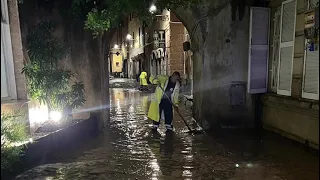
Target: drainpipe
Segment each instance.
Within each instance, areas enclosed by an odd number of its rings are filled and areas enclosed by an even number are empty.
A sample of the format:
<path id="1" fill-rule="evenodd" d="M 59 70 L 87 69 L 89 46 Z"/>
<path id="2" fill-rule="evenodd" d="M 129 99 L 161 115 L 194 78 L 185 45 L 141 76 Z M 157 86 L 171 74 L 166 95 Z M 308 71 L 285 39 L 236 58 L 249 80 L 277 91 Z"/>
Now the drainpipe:
<path id="1" fill-rule="evenodd" d="M 150 70 L 149 63 L 149 59 L 147 59 L 146 52 L 146 46 L 145 31 L 145 23 L 143 23 L 142 26 L 142 36 L 143 52 L 143 57 L 144 61 L 142 69 L 146 71 L 149 76 L 150 71 L 149 68 Z"/>

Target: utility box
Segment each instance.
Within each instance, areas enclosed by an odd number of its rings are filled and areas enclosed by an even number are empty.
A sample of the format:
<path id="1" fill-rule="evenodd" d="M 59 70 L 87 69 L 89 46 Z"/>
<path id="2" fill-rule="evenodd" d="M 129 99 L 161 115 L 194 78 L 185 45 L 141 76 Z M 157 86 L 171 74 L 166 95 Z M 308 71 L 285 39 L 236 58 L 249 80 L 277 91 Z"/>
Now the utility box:
<path id="1" fill-rule="evenodd" d="M 235 106 L 242 106 L 246 104 L 246 89 L 247 83 L 243 81 L 234 81 L 230 83 L 230 105 Z"/>

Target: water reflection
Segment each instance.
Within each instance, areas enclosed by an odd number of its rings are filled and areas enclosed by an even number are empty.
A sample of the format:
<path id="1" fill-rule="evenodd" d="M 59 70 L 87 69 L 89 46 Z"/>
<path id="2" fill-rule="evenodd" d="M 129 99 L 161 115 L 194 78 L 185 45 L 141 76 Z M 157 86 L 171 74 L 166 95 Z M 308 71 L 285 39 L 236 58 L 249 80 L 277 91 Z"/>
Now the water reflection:
<path id="1" fill-rule="evenodd" d="M 305 179 L 309 180 L 318 179 L 319 175 L 318 155 L 310 154 L 293 147 L 288 141 L 266 136 L 258 137 L 248 132 L 229 131 L 213 132 L 209 136 L 199 135 L 191 135 L 184 133 L 185 127 L 182 121 L 178 116 L 174 117 L 175 132 L 167 135 L 163 124 L 160 128 L 158 133 L 151 133 L 150 128 L 151 122 L 147 120 L 146 115 L 148 107 L 150 94 L 144 94 L 132 89 L 110 89 L 110 96 L 111 107 L 110 112 L 111 119 L 110 128 L 106 129 L 102 134 L 82 147 L 77 149 L 79 153 L 73 151 L 69 153 L 65 152 L 63 160 L 72 163 L 57 167 L 58 176 L 62 179 L 84 179 L 88 180 L 103 179 L 162 179 L 166 180 L 181 179 L 229 179 L 235 180 L 240 179 L 265 180 L 274 179 L 301 180 Z M 42 178 L 47 173 L 49 179 L 54 176 L 51 168 L 40 171 L 31 171 L 28 179 L 35 179 L 40 172 Z M 187 118 L 191 119 L 191 112 L 183 112 Z"/>
<path id="2" fill-rule="evenodd" d="M 112 116 L 113 126 L 121 130 L 129 141 L 125 141 L 127 146 L 130 150 L 131 160 L 141 159 L 142 155 L 147 161 L 147 168 L 145 170 L 150 179 L 230 179 L 236 177 L 245 177 L 251 179 L 270 179 L 270 177 L 277 177 L 277 174 L 282 174 L 289 179 L 298 175 L 293 176 L 289 174 L 290 168 L 281 170 L 269 169 L 267 177 L 263 177 L 262 174 L 252 173 L 250 169 L 254 172 L 259 172 L 266 171 L 268 165 L 270 165 L 270 161 L 265 161 L 266 154 L 262 151 L 261 139 L 258 137 L 249 140 L 241 134 L 239 135 L 229 135 L 221 134 L 221 137 L 217 136 L 214 139 L 200 135 L 193 136 L 182 132 L 185 128 L 180 118 L 175 116 L 175 124 L 176 130 L 174 134 L 165 134 L 163 128 L 159 130 L 160 134 L 150 133 L 149 127 L 150 122 L 146 118 L 150 98 L 148 94 L 143 94 L 134 90 L 116 89 L 112 89 L 111 94 L 114 100 L 120 96 L 126 96 L 117 105 L 117 107 L 111 110 Z M 275 165 L 278 161 L 274 159 L 271 164 Z M 318 177 L 314 173 L 312 177 Z M 243 153 L 248 155 L 243 157 Z"/>

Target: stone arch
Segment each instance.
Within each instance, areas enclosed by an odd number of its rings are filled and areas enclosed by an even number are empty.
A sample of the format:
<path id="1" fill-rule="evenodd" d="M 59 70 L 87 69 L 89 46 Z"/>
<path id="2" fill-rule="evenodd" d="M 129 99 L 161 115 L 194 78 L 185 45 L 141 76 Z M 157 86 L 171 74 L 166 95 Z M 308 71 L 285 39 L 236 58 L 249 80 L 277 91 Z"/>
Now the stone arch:
<path id="1" fill-rule="evenodd" d="M 245 7 L 244 15 L 241 21 L 237 18 L 234 22 L 232 19 L 232 8 L 229 0 L 210 1 L 208 0 L 201 5 L 194 6 L 187 9 L 176 9 L 172 10 L 175 14 L 183 23 L 191 35 L 191 49 L 193 53 L 194 101 L 193 115 L 198 122 L 205 128 L 219 127 L 223 124 L 230 124 L 234 125 L 239 124 L 253 126 L 253 120 L 252 101 L 251 96 L 246 93 L 247 69 L 248 60 L 249 28 L 249 8 Z M 239 102 L 242 96 L 244 102 Z M 198 27 L 194 30 L 195 25 Z"/>

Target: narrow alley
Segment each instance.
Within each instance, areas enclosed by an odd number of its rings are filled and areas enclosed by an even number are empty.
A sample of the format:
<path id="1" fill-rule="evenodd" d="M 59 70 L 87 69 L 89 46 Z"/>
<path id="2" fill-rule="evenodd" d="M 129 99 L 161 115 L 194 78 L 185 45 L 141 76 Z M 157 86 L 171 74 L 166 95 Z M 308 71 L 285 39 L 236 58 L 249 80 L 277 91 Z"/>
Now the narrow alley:
<path id="1" fill-rule="evenodd" d="M 161 136 L 152 134 L 150 130 L 150 123 L 146 116 L 150 94 L 137 91 L 132 84 L 131 88 L 110 88 L 111 102 L 112 106 L 110 111 L 111 117 L 111 126 L 96 138 L 88 142 L 84 142 L 82 147 L 78 147 L 57 157 L 56 162 L 34 168 L 16 177 L 17 180 L 30 179 L 77 179 L 81 180 L 112 179 L 142 179 L 186 179 L 239 180 L 243 179 L 254 180 L 278 180 L 282 179 L 293 180 L 315 180 L 319 178 L 319 172 L 318 155 L 304 149 L 299 145 L 277 135 L 264 132 L 257 136 L 253 130 L 244 129 L 238 130 L 225 129 L 220 132 L 208 132 L 206 136 L 202 134 L 192 135 L 188 134 L 181 119 L 175 115 L 174 122 L 175 131 L 173 135 L 166 135 L 163 127 L 159 129 Z M 183 116 L 190 119 L 190 111 L 181 104 Z"/>

